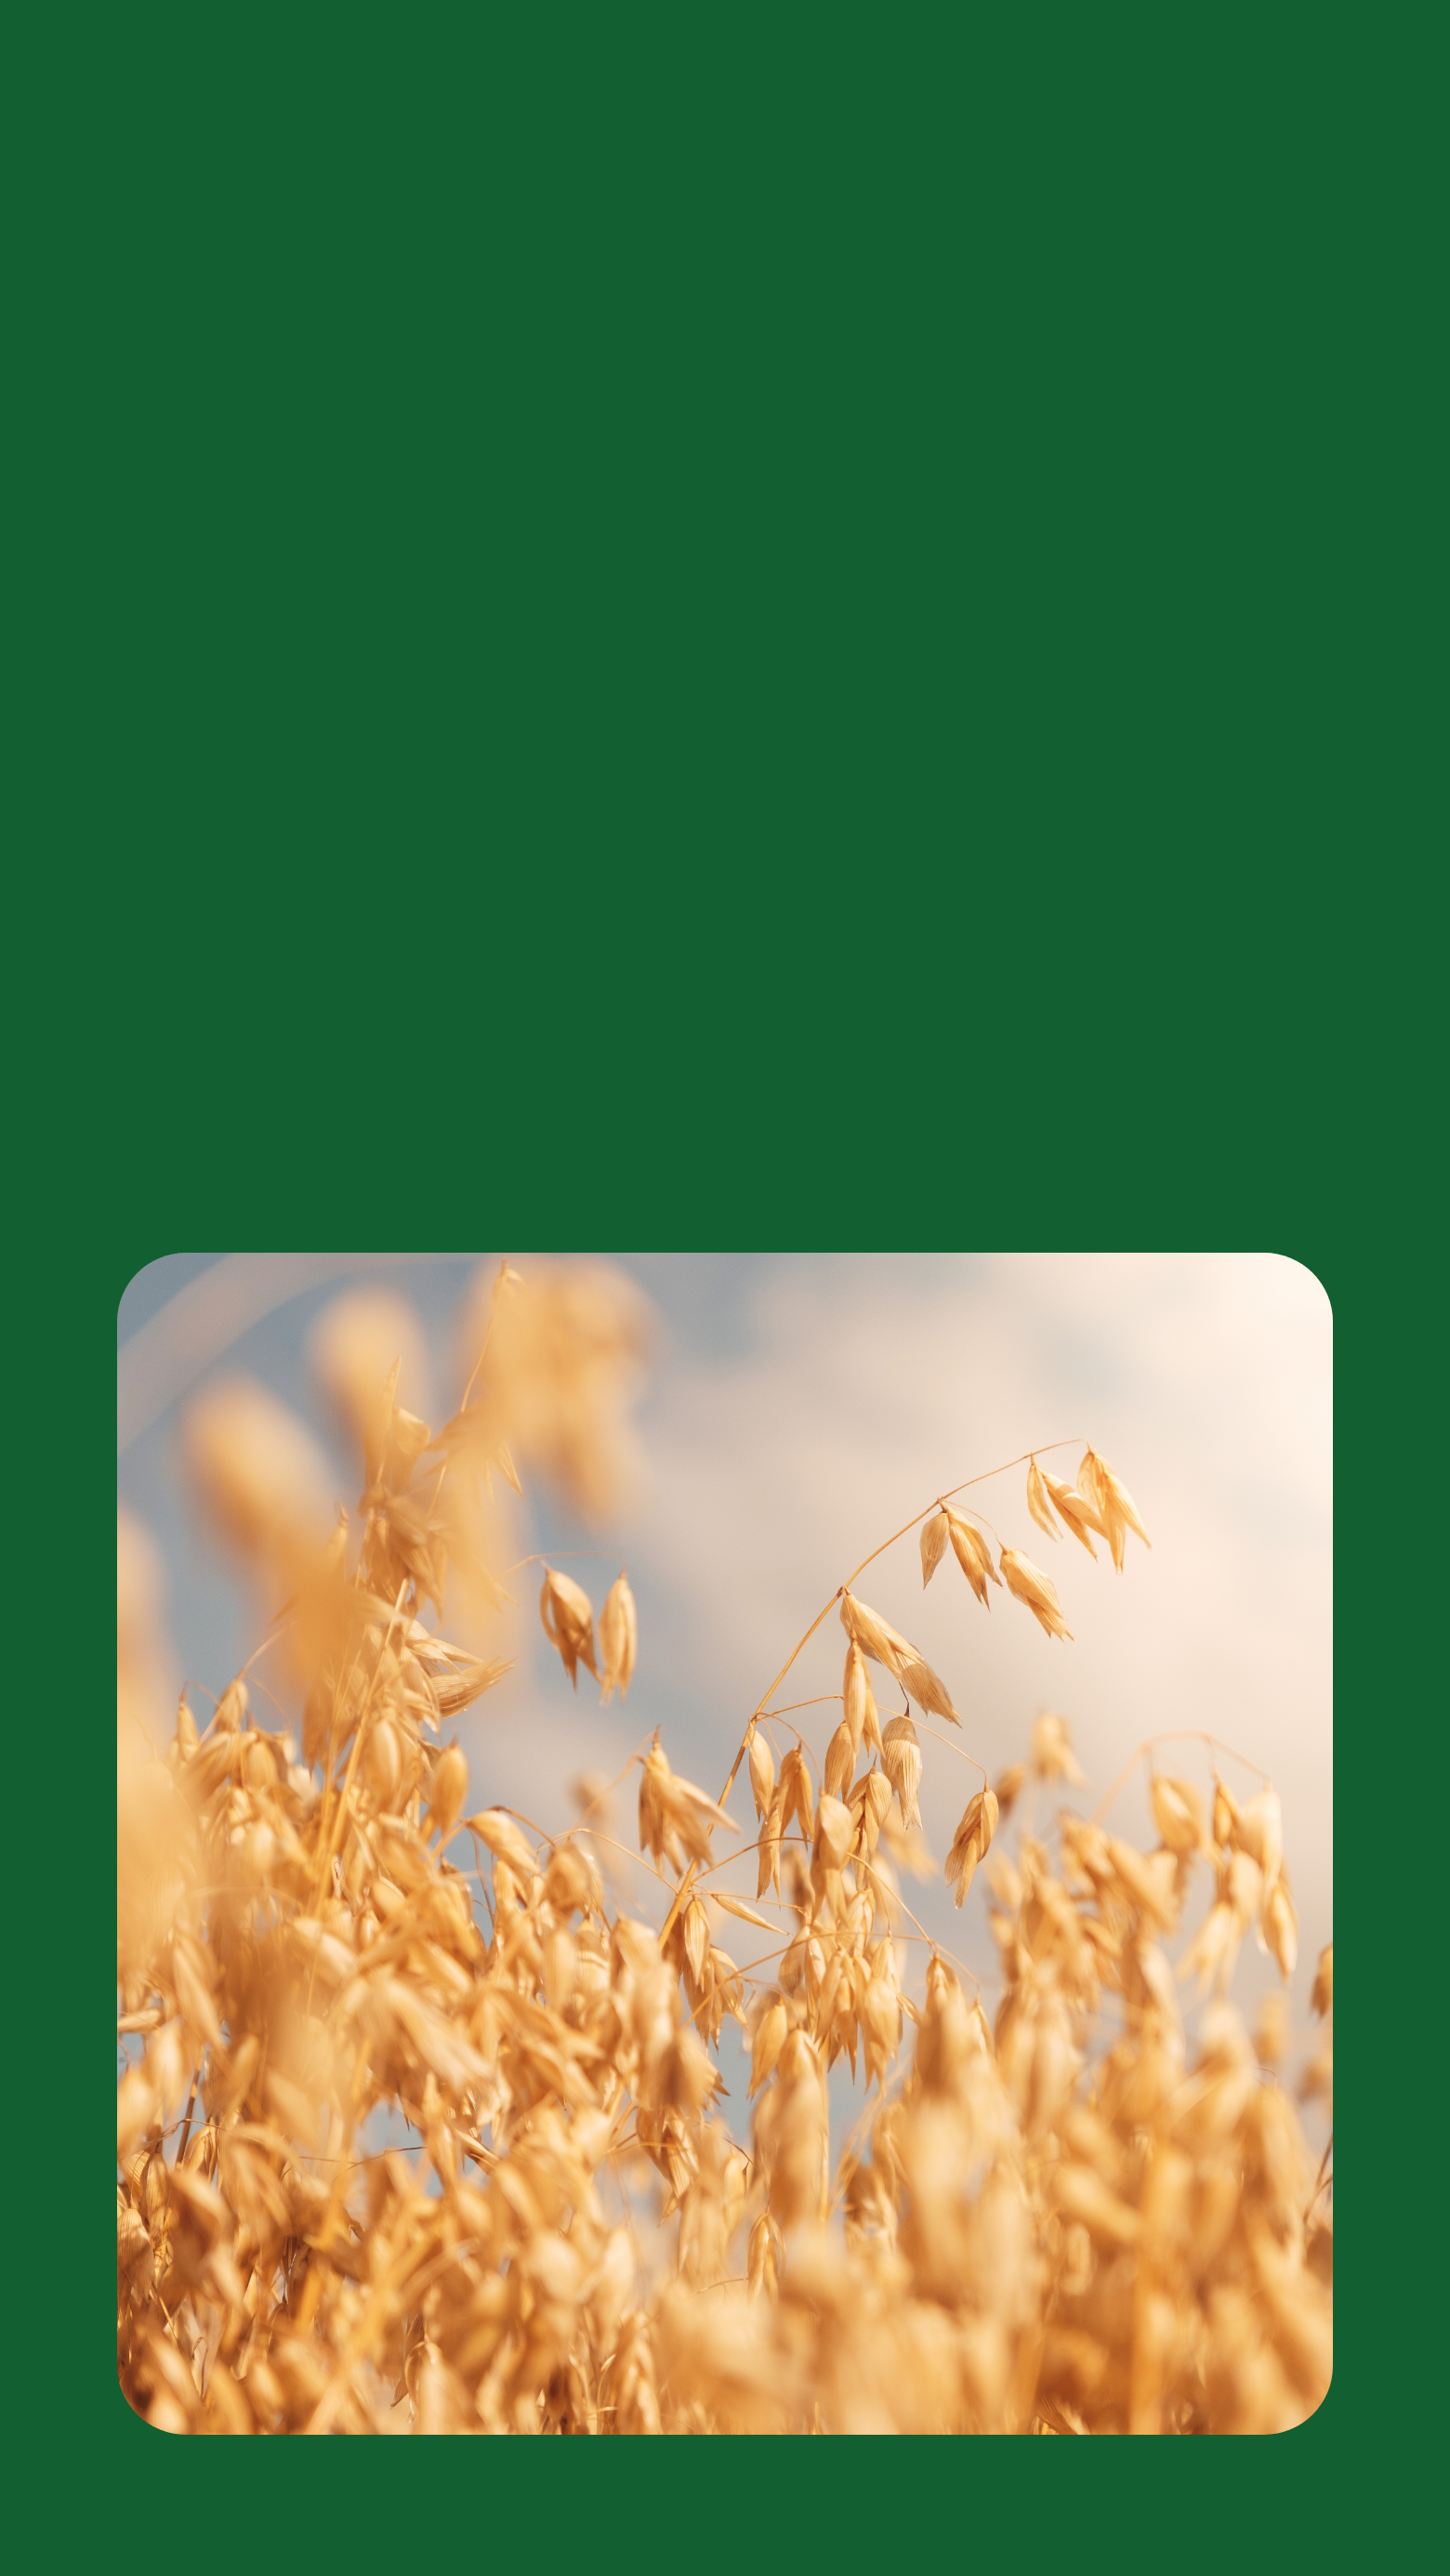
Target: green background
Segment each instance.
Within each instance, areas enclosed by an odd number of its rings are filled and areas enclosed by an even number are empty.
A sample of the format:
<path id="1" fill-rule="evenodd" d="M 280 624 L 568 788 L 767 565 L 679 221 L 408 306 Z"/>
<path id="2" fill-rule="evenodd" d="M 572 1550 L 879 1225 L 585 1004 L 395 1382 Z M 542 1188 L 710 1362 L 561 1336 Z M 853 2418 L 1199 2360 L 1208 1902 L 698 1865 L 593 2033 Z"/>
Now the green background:
<path id="1" fill-rule="evenodd" d="M 839 1240 L 857 1204 L 871 1233 L 956 1241 L 949 1202 L 892 1204 L 890 1177 L 852 1158 L 896 1150 L 903 1087 L 952 1162 L 1033 1161 L 1060 1240 L 1082 1239 L 1068 1137 L 1152 1139 L 1181 1225 L 1193 1226 L 1200 1154 L 1236 1121 L 1245 1169 L 1274 1149 L 1255 1235 L 1276 1240 L 1334 1109 L 1334 1155 L 1374 1159 L 1343 976 L 1390 982 L 1432 846 L 1416 760 L 1444 666 L 1430 651 L 1444 561 L 1427 508 L 1439 430 L 1430 18 L 1319 9 L 555 8 L 399 15 L 343 8 L 73 14 L 51 90 L 55 145 L 26 208 L 24 420 L 37 465 L 23 516 L 40 556 L 25 656 L 49 730 L 34 898 L 79 861 L 88 880 L 85 926 L 125 1038 L 126 1106 L 215 1199 L 214 1240 L 237 1234 L 233 1157 L 276 1081 L 290 1150 L 362 1121 L 421 1157 L 555 1157 L 563 1230 L 596 1235 L 629 1154 L 672 1153 L 673 1239 L 714 1238 L 715 1153 L 749 1150 L 773 1234 Z M 548 1122 L 582 1106 L 560 1063 L 579 1053 L 607 1132 L 571 1155 Z M 693 1150 L 674 1153 L 682 1083 Z"/>
<path id="2" fill-rule="evenodd" d="M 1435 1067 L 1428 725 L 1443 700 L 1443 366 L 1435 268 L 1440 28 L 1420 10 L 774 7 L 59 12 L 15 67 L 13 533 L 24 864 L 14 902 L 15 1187 L 40 1251 L 20 1274 L 25 1537 L 84 1531 L 99 1574 L 85 1653 L 107 1670 L 110 1315 L 135 1268 L 176 1249 L 377 1246 L 1270 1248 L 1323 1278 L 1340 1322 L 1341 1468 L 1360 1529 L 1386 1505 L 1437 1385 L 1424 1112 Z M 938 2445 L 809 2477 L 779 2445 L 721 2465 L 663 2445 L 578 2458 L 456 2451 L 420 2481 L 367 2444 L 326 2467 L 272 2445 L 236 2461 L 148 2434 L 119 2404 L 104 2319 L 107 2212 L 85 2147 L 36 2313 L 70 2280 L 62 2420 L 38 2365 L 27 2404 L 48 2529 L 185 2530 L 228 2564 L 248 2513 L 383 2554 L 426 2514 L 452 2537 L 727 2559 L 836 2539 L 936 2551 L 1075 2531 L 1079 2503 L 1203 2566 L 1234 2533 L 1308 2547 L 1349 2532 L 1364 2461 L 1424 2430 L 1408 2357 L 1415 2238 L 1369 2165 L 1407 2005 L 1375 1998 L 1376 2071 L 1350 2070 L 1343 2358 L 1322 2415 L 1282 2441 L 1069 2458 Z M 1420 1762 L 1415 1676 L 1342 1600 L 1340 1667 L 1375 1759 Z M 107 2065 L 110 1792 L 100 1764 L 83 1829 L 94 1917 L 63 1933 Z M 1342 1974 L 1364 2030 L 1376 1931 L 1366 1902 Z M 1413 1953 L 1426 1898 L 1401 1889 L 1396 1939 Z M 53 1648 L 29 1640 L 37 1689 L 54 1697 Z M 104 2113 L 86 2076 L 81 2139 Z"/>

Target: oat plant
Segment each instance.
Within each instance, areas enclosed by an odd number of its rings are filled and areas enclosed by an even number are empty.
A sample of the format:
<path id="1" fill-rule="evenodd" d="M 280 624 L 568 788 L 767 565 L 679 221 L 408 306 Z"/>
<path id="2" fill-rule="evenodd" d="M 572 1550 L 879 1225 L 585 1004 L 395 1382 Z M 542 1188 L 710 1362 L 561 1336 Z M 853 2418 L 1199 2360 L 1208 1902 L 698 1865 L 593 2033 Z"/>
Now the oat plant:
<path id="1" fill-rule="evenodd" d="M 1119 1475 L 1089 1446 L 1067 1483 L 1059 1443 L 936 1497 L 841 1580 L 750 1716 L 719 1797 L 677 1775 L 658 1734 L 637 1749 L 638 1849 L 608 1831 L 624 1781 L 594 1784 L 570 1826 L 479 1803 L 454 1724 L 509 1668 L 446 1637 L 448 1595 L 502 1608 L 506 1578 L 486 1562 L 489 1493 L 532 1474 L 596 1514 L 614 1493 L 641 1324 L 625 1282 L 603 1269 L 550 1268 L 494 1281 L 464 1399 L 439 1433 L 401 1408 L 366 1333 L 332 1332 L 330 1361 L 364 1458 L 355 1517 L 320 1528 L 299 1427 L 258 1388 L 223 1384 L 192 1406 L 185 1439 L 197 1493 L 282 1608 L 209 1716 L 182 1698 L 168 1741 L 157 1728 L 145 1590 L 124 1558 L 118 1624 L 118 2374 L 132 2408 L 167 2433 L 1279 2432 L 1315 2409 L 1331 2375 L 1332 2177 L 1312 2159 L 1286 2082 L 1287 2005 L 1272 1997 L 1252 2039 L 1229 1996 L 1241 1943 L 1254 1936 L 1290 1978 L 1297 1938 L 1278 1795 L 1251 1763 L 1204 1737 L 1139 1746 L 1158 1843 L 1144 1852 L 1112 1830 L 1114 1797 L 1089 1818 L 1066 1719 L 1039 1717 L 1020 1763 L 992 1781 L 969 1753 L 948 1685 L 855 1588 L 878 1556 L 917 1532 L 923 1579 L 963 1583 L 963 1615 L 1028 1612 L 1050 1645 L 1072 1637 L 1055 1583 L 975 1505 L 979 1488 L 1023 1469 L 1030 1522 L 1118 1571 L 1147 1530 Z M 1002 1987 L 990 2017 L 970 1972 L 924 1932 L 903 1890 L 924 1856 L 918 1801 L 925 1760 L 962 1761 L 963 1809 L 944 1867 L 957 1906 L 987 1898 Z M 599 1607 L 560 1564 L 544 1565 L 539 1617 L 568 1674 L 625 1703 L 642 1644 L 624 1572 Z M 778 1698 L 804 1646 L 834 1611 L 845 1633 L 840 1693 L 824 1704 Z M 726 2123 L 718 2048 L 728 2018 L 750 2048 L 748 2134 Z M 863 2092 L 860 2119 L 833 2160 L 825 2077 L 843 2057 Z M 1319 2036 L 1300 2094 L 1332 2085 L 1332 1953 L 1313 1986 Z M 368 2147 L 380 2110 L 406 2121 L 412 2149 Z M 1199 1872 L 1213 1899 L 1191 1940 L 1179 1928 Z M 260 1723 L 266 1695 L 301 1712 L 296 1731 Z"/>

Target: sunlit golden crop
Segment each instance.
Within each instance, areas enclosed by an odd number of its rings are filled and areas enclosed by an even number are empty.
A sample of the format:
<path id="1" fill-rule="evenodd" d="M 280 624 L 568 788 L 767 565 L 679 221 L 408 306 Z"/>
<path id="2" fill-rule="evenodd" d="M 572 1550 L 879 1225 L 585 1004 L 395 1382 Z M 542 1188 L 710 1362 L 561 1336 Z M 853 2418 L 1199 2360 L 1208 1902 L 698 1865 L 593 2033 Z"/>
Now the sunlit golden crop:
<path id="1" fill-rule="evenodd" d="M 1087 1447 L 1072 1485 L 1028 1457 L 937 1496 L 842 1579 L 749 1717 L 720 1796 L 679 1776 L 659 1735 L 636 1753 L 637 1841 L 658 1892 L 649 1922 L 609 1901 L 620 1781 L 585 1783 L 574 1824 L 548 1831 L 491 1803 L 451 1730 L 510 1666 L 444 1635 L 451 1607 L 498 1611 L 512 1570 L 486 1562 L 493 1485 L 544 1477 L 590 1514 L 607 1509 L 629 1469 L 626 1398 L 646 1348 L 646 1319 L 629 1284 L 604 1268 L 544 1268 L 524 1281 L 505 1268 L 479 1305 L 466 1395 L 440 1432 L 395 1403 L 408 1310 L 377 1296 L 341 1299 L 318 1341 L 319 1365 L 352 1425 L 364 1471 L 355 1518 L 333 1529 L 308 1435 L 264 1389 L 224 1380 L 191 1408 L 185 1449 L 198 1496 L 282 1609 L 207 1721 L 183 1699 L 167 1742 L 155 1726 L 155 1619 L 144 1539 L 123 1525 L 118 1626 L 118 1974 L 120 2031 L 144 2045 L 118 2086 L 118 2369 L 131 2406 L 169 2433 L 1279 2432 L 1313 2412 L 1331 2376 L 1332 2193 L 1282 2081 L 1288 2013 L 1272 1999 L 1251 2039 L 1229 1996 L 1242 1942 L 1259 1938 L 1289 1978 L 1298 1940 L 1278 1795 L 1226 1746 L 1178 1737 L 1139 1747 L 1159 1844 L 1143 1852 L 1064 1799 L 1082 1781 L 1064 1716 L 1023 1723 L 1023 1760 L 989 1781 L 948 1686 L 855 1587 L 884 1549 L 918 1532 L 923 1579 L 961 1583 L 965 1617 L 1032 1615 L 1064 1670 L 1072 1633 L 1054 1581 L 986 1523 L 980 1489 L 1026 1467 L 1026 1511 L 1045 1537 L 1072 1536 L 1063 1584 L 1114 1581 L 1147 1529 L 1116 1470 Z M 925 1763 L 966 1765 L 945 1877 L 958 1905 L 986 1903 L 1005 1990 L 990 2022 L 968 1972 L 926 1937 L 902 1889 L 927 1864 L 917 1799 Z M 623 1701 L 650 1652 L 623 1572 L 600 1606 L 559 1566 L 541 1566 L 540 1621 L 568 1676 Z M 846 1632 L 840 1693 L 822 1706 L 777 1699 L 802 1648 L 834 1611 Z M 832 2160 L 825 2077 L 843 2056 L 866 2090 L 857 2128 Z M 1331 2088 L 1332 1952 L 1324 1952 L 1313 1991 L 1323 2037 L 1301 2091 Z M 716 2051 L 729 2018 L 750 2048 L 749 2102 L 724 2104 Z M 381 2104 L 404 2114 L 424 2153 L 364 2152 L 363 2126 Z M 300 1739 L 260 1723 L 259 1669 L 296 1699 Z M 622 2178 L 654 2175 L 654 2255 Z M 1213 1897 L 1191 1941 L 1178 1932 L 1197 1872 Z"/>

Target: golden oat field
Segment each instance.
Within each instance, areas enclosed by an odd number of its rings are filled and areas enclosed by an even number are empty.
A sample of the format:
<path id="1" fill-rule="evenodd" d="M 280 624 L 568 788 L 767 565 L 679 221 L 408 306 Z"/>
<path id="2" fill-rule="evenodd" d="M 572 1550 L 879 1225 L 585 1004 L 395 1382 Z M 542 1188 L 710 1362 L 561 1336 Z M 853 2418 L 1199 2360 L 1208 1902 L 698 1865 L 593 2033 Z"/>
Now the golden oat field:
<path id="1" fill-rule="evenodd" d="M 1332 2090 L 1332 1951 L 1318 1959 L 1308 2059 L 1291 2081 L 1288 2003 L 1271 1992 L 1249 2028 L 1233 1998 L 1241 1949 L 1258 1943 L 1288 1981 L 1299 1941 L 1279 1795 L 1246 1746 L 1183 1733 L 1122 1749 L 1122 1775 L 1090 1813 L 1068 1718 L 1024 1709 L 1017 1760 L 989 1778 L 944 1678 L 872 1603 L 878 1561 L 911 1552 L 924 1584 L 958 1587 L 963 1661 L 981 1617 L 1032 1622 L 1066 1668 L 1076 1586 L 1116 1582 L 1151 1543 L 1126 1460 L 1078 1450 L 940 1463 L 956 1479 L 893 1533 L 864 1500 L 860 1560 L 800 1611 L 723 1781 L 682 1777 L 665 1728 L 647 1731 L 619 1779 L 593 1778 L 541 1819 L 507 1810 L 457 1742 L 457 1720 L 507 1681 L 509 1658 L 480 1651 L 480 1629 L 528 1584 L 567 1678 L 618 1710 L 651 1654 L 626 1571 L 590 1592 L 561 1562 L 492 1563 L 493 1497 L 537 1480 L 586 1515 L 606 1512 L 620 1472 L 639 1320 L 618 1276 L 600 1264 L 500 1267 L 479 1303 L 471 1372 L 441 1429 L 399 1406 L 397 1369 L 360 1312 L 338 1309 L 322 1357 L 358 1451 L 357 1502 L 328 1529 L 292 1416 L 253 1382 L 218 1379 L 192 1401 L 183 1435 L 192 1493 L 257 1587 L 257 1650 L 216 1702 L 156 1714 L 148 1601 L 123 1546 L 118 1607 L 117 2358 L 126 2400 L 168 2434 L 1280 2433 L 1314 2412 L 1331 2379 L 1333 2176 L 1307 2144 L 1300 2105 Z M 991 1995 L 912 1910 L 924 1867 L 988 1921 L 1000 1973 Z M 957 1781 L 959 1821 L 943 1864 L 926 1856 L 918 1792 L 935 1767 Z M 835 1635 L 840 1688 L 802 1703 L 789 1686 L 804 1647 Z M 718 2052 L 728 2023 L 749 2051 L 748 2098 L 726 2096 Z M 1114 1807 L 1132 1777 L 1146 1788 L 1149 1848 L 1119 1830 Z M 854 2122 L 832 2137 L 831 2070 L 850 2070 Z M 368 2144 L 384 2113 L 407 2144 Z"/>

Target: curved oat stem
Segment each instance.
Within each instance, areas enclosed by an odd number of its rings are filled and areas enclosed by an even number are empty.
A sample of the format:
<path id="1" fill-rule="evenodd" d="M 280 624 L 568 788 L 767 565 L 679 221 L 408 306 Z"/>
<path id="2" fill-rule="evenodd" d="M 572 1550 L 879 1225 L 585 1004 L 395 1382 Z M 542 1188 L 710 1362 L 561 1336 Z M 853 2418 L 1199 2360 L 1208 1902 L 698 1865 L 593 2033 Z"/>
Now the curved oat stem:
<path id="1" fill-rule="evenodd" d="M 1059 1447 L 1079 1445 L 1075 1437 L 1039 1446 L 936 1496 L 912 1518 L 869 1553 L 838 1586 L 796 1646 L 749 1719 L 718 1803 L 723 1806 L 736 1777 L 748 1743 L 750 1727 L 769 1714 L 769 1701 L 805 1647 L 838 1601 L 865 1568 L 950 1497 Z M 667 1936 L 695 1875 L 693 1863 L 678 1888 L 660 1937 Z"/>
<path id="2" fill-rule="evenodd" d="M 752 1722 L 766 1724 L 783 1717 L 793 1710 L 842 1700 L 842 1692 L 815 1695 L 799 1702 L 786 1704 L 784 1708 L 769 1710 Z M 800 1729 L 793 1728 L 789 1730 L 804 1742 Z"/>
<path id="3" fill-rule="evenodd" d="M 982 1773 L 984 1786 L 988 1785 L 988 1771 L 978 1757 L 972 1756 L 966 1748 L 940 1735 L 938 1730 L 928 1725 L 919 1714 L 912 1722 L 919 1731 L 927 1733 L 936 1741 L 967 1761 Z"/>
<path id="4" fill-rule="evenodd" d="M 593 1828 L 587 1827 L 587 1818 L 601 1807 L 628 1775 L 636 1763 L 642 1761 L 648 1750 L 648 1742 L 642 1742 L 631 1755 L 621 1772 L 610 1781 L 583 1810 L 579 1818 L 560 1839 L 567 1842 L 576 1834 L 586 1830 L 593 1832 Z"/>
<path id="5" fill-rule="evenodd" d="M 857 1867 L 864 1867 L 867 1875 L 881 1891 L 883 1899 L 883 1910 L 888 1912 L 893 1904 L 899 1905 L 916 1928 L 917 1935 L 938 1955 L 951 1961 L 953 1965 L 962 1968 L 979 1991 L 981 1982 L 977 1972 L 962 1959 L 929 1934 L 899 1892 L 887 1888 L 869 1861 L 862 1861 L 858 1855 Z"/>

